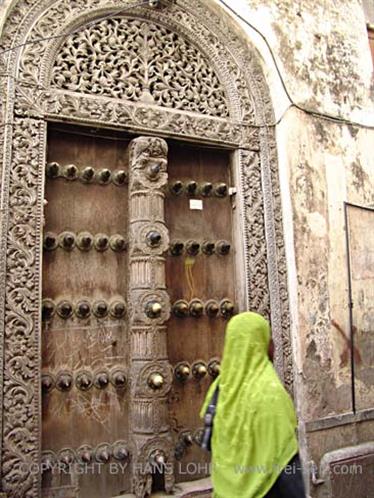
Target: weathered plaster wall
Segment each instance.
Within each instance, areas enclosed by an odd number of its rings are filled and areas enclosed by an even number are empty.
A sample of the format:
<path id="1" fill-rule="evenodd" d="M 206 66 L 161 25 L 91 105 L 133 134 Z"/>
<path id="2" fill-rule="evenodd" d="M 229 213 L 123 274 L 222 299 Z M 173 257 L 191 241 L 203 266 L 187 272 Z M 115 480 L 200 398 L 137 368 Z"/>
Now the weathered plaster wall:
<path id="1" fill-rule="evenodd" d="M 334 1 L 242 0 L 228 3 L 248 22 L 252 24 L 266 37 L 272 49 L 284 82 L 293 102 L 304 109 L 351 120 L 352 124 L 336 123 L 289 106 L 289 101 L 268 48 L 261 37 L 245 23 L 238 22 L 259 51 L 272 96 L 276 119 L 283 117 L 277 128 L 277 139 L 288 267 L 289 290 L 292 322 L 293 351 L 295 362 L 296 400 L 300 417 L 300 433 L 303 457 L 318 463 L 325 452 L 368 441 L 373 435 L 359 429 L 365 425 L 353 423 L 323 431 L 306 432 L 304 422 L 352 411 L 350 351 L 342 334 L 349 335 L 348 278 L 344 210 L 344 201 L 374 208 L 374 156 L 372 152 L 374 130 L 353 123 L 357 122 L 374 127 L 373 69 L 367 37 L 365 18 L 361 3 L 356 0 Z M 362 365 L 356 369 L 356 409 L 374 408 L 373 355 L 369 352 L 374 350 L 374 318 L 372 308 L 367 310 L 365 329 L 361 333 L 363 340 L 357 344 Z M 316 490 L 312 485 L 309 493 L 316 497 Z"/>
<path id="2" fill-rule="evenodd" d="M 366 31 L 365 14 L 360 0 L 342 0 L 317 2 L 313 0 L 236 0 L 224 2 L 261 32 L 267 39 L 275 56 L 287 88 L 294 102 L 310 109 L 348 117 L 367 117 L 374 110 L 373 93 L 372 67 Z M 264 59 L 271 87 L 278 93 L 272 80 L 274 68 L 267 48 L 257 33 L 246 24 L 240 23 L 258 47 Z M 278 95 L 274 93 L 274 103 L 276 110 L 281 101 Z M 216 4 L 223 5 L 219 0 L 215 0 Z"/>
<path id="3" fill-rule="evenodd" d="M 334 322 L 347 336 L 349 328 L 346 252 L 344 221 L 344 200 L 366 206 L 374 205 L 374 163 L 369 144 L 374 139 L 374 131 L 352 124 L 336 123 L 293 108 L 287 111 L 277 128 L 277 132 L 289 272 L 289 286 L 293 319 L 294 355 L 300 377 L 298 399 L 299 411 L 305 421 L 351 410 L 351 366 L 346 341 Z M 373 70 L 367 37 L 364 11 L 360 2 L 356 0 L 329 2 L 274 0 L 239 0 L 226 3 L 266 37 L 272 49 L 288 93 L 295 104 L 308 110 L 374 126 Z M 281 116 L 290 104 L 278 75 L 268 47 L 257 33 L 242 21 L 238 22 L 259 50 L 272 94 L 276 117 Z M 357 390 L 362 389 L 374 401 L 374 389 L 367 385 L 363 387 L 358 381 Z"/>
<path id="4" fill-rule="evenodd" d="M 361 129 L 350 130 L 346 127 L 303 116 L 297 110 L 295 120 L 290 116 L 282 126 L 287 127 L 290 144 L 288 151 L 288 168 L 294 225 L 295 256 L 297 272 L 299 339 L 302 364 L 302 376 L 306 389 L 306 396 L 302 403 L 304 419 L 309 420 L 333 414 L 352 410 L 351 393 L 351 366 L 346 342 L 334 323 L 339 325 L 347 337 L 349 332 L 348 287 L 344 215 L 344 201 L 370 206 L 374 206 L 374 166 L 368 141 L 372 140 L 372 132 Z M 358 380 L 356 387 L 357 392 L 361 389 L 374 405 L 374 385 L 363 386 Z"/>

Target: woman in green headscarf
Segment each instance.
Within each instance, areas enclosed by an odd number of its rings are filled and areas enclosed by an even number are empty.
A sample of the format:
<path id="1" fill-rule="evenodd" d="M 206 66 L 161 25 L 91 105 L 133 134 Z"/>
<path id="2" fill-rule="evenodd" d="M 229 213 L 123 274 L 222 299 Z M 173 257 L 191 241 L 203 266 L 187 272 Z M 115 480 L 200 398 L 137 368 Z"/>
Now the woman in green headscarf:
<path id="1" fill-rule="evenodd" d="M 220 374 L 208 391 L 201 413 L 203 417 L 217 385 L 220 387 L 214 420 L 211 445 L 212 449 L 212 478 L 215 498 L 266 498 L 270 497 L 305 498 L 300 468 L 289 467 L 290 462 L 294 465 L 298 452 L 298 445 L 295 431 L 297 424 L 293 402 L 281 383 L 274 369 L 268 353 L 271 340 L 269 323 L 261 316 L 252 312 L 245 312 L 232 317 L 227 326 Z M 285 468 L 289 470 L 289 478 L 285 472 Z"/>

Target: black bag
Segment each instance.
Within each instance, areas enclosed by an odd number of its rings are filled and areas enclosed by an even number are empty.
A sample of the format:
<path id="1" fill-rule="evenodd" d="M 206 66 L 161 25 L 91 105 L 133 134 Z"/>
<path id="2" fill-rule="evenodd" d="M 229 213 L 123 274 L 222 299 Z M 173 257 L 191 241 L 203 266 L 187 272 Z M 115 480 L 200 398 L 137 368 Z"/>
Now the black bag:
<path id="1" fill-rule="evenodd" d="M 201 441 L 201 448 L 207 451 L 211 452 L 211 441 L 213 429 L 213 422 L 215 414 L 218 397 L 219 390 L 218 386 L 217 386 L 210 401 L 204 416 L 204 426 L 203 433 Z"/>

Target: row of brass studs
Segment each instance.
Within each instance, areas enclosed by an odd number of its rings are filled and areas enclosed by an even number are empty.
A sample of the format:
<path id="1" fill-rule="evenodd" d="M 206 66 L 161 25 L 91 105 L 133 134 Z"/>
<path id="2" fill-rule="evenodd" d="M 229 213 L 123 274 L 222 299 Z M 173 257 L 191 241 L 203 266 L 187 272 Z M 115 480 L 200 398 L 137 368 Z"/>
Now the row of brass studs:
<path id="1" fill-rule="evenodd" d="M 179 318 L 184 318 L 190 316 L 197 318 L 205 315 L 212 318 L 219 316 L 226 318 L 231 317 L 235 311 L 235 306 L 229 299 L 225 298 L 219 302 L 214 300 L 209 300 L 204 303 L 198 299 L 194 299 L 189 302 L 183 300 L 179 300 L 174 303 L 172 308 L 173 315 Z"/>
<path id="2" fill-rule="evenodd" d="M 104 252 L 110 248 L 118 253 L 127 249 L 127 243 L 122 235 L 116 234 L 111 236 L 101 233 L 94 235 L 88 232 L 81 232 L 77 234 L 69 231 L 65 231 L 58 235 L 52 232 L 47 232 L 44 237 L 44 248 L 49 251 L 56 250 L 58 246 L 70 252 L 75 247 L 83 251 L 88 251 L 93 248 L 100 252 Z M 184 252 L 191 256 L 196 256 L 200 252 L 206 255 L 218 254 L 223 256 L 229 254 L 232 245 L 227 240 L 211 241 L 204 241 L 201 243 L 195 240 L 190 240 L 186 242 L 175 240 L 170 245 L 170 254 L 174 256 L 182 255 Z M 161 242 L 161 234 L 156 231 L 150 231 L 146 236 L 147 242 L 150 247 L 157 247 Z"/>
<path id="3" fill-rule="evenodd" d="M 94 462 L 101 463 L 108 463 L 112 458 L 118 461 L 126 462 L 129 460 L 130 454 L 125 442 L 123 441 L 118 441 L 112 444 L 106 443 L 101 443 L 95 449 L 85 444 L 76 450 L 69 448 L 64 448 L 57 454 L 51 451 L 44 451 L 42 454 L 42 471 L 52 470 L 54 466 L 59 464 L 68 465 L 75 463 L 82 463 L 86 464 Z"/>
<path id="4" fill-rule="evenodd" d="M 124 389 L 127 384 L 127 379 L 125 373 L 121 370 L 116 370 L 110 373 L 104 371 L 100 371 L 94 374 L 89 371 L 78 372 L 75 376 L 75 386 L 80 390 L 87 391 L 93 387 L 93 386 L 101 390 L 107 388 L 110 382 L 116 389 Z M 66 371 L 62 371 L 55 376 L 48 373 L 42 375 L 42 388 L 44 393 L 48 393 L 55 388 L 61 391 L 67 391 L 71 390 L 74 384 L 73 374 Z"/>
<path id="5" fill-rule="evenodd" d="M 84 299 L 76 303 L 75 305 L 67 300 L 63 300 L 57 303 L 50 299 L 47 298 L 42 300 L 42 319 L 46 321 L 52 318 L 57 312 L 57 315 L 64 319 L 68 319 L 74 314 L 80 319 L 86 319 L 92 314 L 98 318 L 104 318 L 109 315 L 111 317 L 115 319 L 123 318 L 126 314 L 126 305 L 124 301 L 120 300 L 114 300 L 113 302 L 109 303 L 103 300 L 98 300 L 91 304 L 88 300 Z"/>
<path id="6" fill-rule="evenodd" d="M 174 369 L 174 375 L 177 380 L 182 382 L 186 381 L 192 377 L 199 380 L 205 377 L 209 374 L 211 377 L 216 378 L 220 372 L 220 363 L 217 359 L 213 359 L 206 364 L 204 361 L 199 360 L 193 363 L 192 366 L 187 362 L 181 362 L 176 365 Z"/>
<path id="7" fill-rule="evenodd" d="M 221 198 L 227 196 L 228 192 L 228 187 L 225 183 L 221 183 L 213 184 L 210 182 L 204 182 L 200 184 L 193 180 L 188 181 L 184 183 L 178 180 L 170 185 L 170 192 L 175 195 L 180 195 L 184 193 L 190 196 L 201 196 L 205 197 L 214 196 Z"/>
<path id="8" fill-rule="evenodd" d="M 116 370 L 110 374 L 105 371 L 100 371 L 93 375 L 90 371 L 84 371 L 78 372 L 75 376 L 75 381 L 72 373 L 65 371 L 60 372 L 55 376 L 48 373 L 42 375 L 42 388 L 44 393 L 48 393 L 55 388 L 62 392 L 70 391 L 74 384 L 80 391 L 89 391 L 93 386 L 101 390 L 107 388 L 110 382 L 116 389 L 124 389 L 127 385 L 127 379 L 123 370 Z M 192 377 L 198 380 L 203 379 L 208 374 L 215 379 L 220 371 L 220 362 L 215 359 L 206 364 L 204 361 L 198 360 L 191 365 L 187 362 L 181 362 L 175 366 L 174 371 L 175 378 L 180 382 L 184 382 Z M 148 385 L 154 390 L 158 390 L 162 388 L 165 382 L 163 375 L 157 372 L 151 374 L 147 381 Z"/>
<path id="9" fill-rule="evenodd" d="M 62 178 L 72 181 L 79 180 L 85 183 L 98 183 L 105 186 L 111 182 L 116 185 L 119 186 L 125 185 L 128 181 L 128 175 L 126 171 L 121 169 L 113 171 L 106 168 L 102 168 L 97 170 L 90 166 L 86 167 L 81 170 L 75 165 L 71 164 L 63 166 L 56 162 L 47 163 L 46 170 L 46 176 L 51 179 Z"/>
<path id="10" fill-rule="evenodd" d="M 198 380 L 203 379 L 208 374 L 215 379 L 220 371 L 220 364 L 218 360 L 214 359 L 207 364 L 200 360 L 194 362 L 191 367 L 188 362 L 182 362 L 176 365 L 174 369 L 174 374 L 176 379 L 181 382 L 185 382 L 191 376 Z M 164 386 L 165 382 L 164 376 L 160 372 L 155 372 L 150 374 L 147 380 L 147 383 L 150 388 L 154 390 L 160 390 Z"/>
<path id="11" fill-rule="evenodd" d="M 127 249 L 127 243 L 124 238 L 124 237 L 119 234 L 115 234 L 111 236 L 101 233 L 96 234 L 95 236 L 88 232 L 81 232 L 77 234 L 69 231 L 65 231 L 58 235 L 52 232 L 47 232 L 44 236 L 44 248 L 49 251 L 56 250 L 59 246 L 65 250 L 70 251 L 76 247 L 82 251 L 88 251 L 94 248 L 100 252 L 104 252 L 110 248 L 114 251 L 119 252 L 123 251 Z"/>
<path id="12" fill-rule="evenodd" d="M 206 241 L 200 242 L 196 240 L 190 240 L 186 242 L 179 240 L 174 240 L 170 245 L 170 254 L 174 256 L 179 256 L 184 253 L 191 256 L 196 256 L 200 252 L 208 256 L 215 254 L 224 256 L 229 254 L 231 248 L 231 244 L 225 240 L 220 240 L 216 242 L 212 241 Z"/>
<path id="13" fill-rule="evenodd" d="M 176 460 L 182 459 L 184 455 L 188 448 L 195 444 L 201 446 L 203 430 L 204 429 L 200 428 L 194 431 L 185 429 L 179 432 L 178 437 L 177 443 L 175 447 L 175 453 L 174 453 Z"/>

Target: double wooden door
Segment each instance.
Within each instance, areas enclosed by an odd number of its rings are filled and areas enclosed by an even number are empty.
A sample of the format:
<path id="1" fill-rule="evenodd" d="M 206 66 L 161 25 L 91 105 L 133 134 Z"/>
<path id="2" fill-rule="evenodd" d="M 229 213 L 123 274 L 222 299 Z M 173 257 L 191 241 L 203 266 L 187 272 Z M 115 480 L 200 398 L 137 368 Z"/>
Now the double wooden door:
<path id="1" fill-rule="evenodd" d="M 131 492 L 143 497 L 158 489 L 170 490 L 174 482 L 193 481 L 209 474 L 209 459 L 199 446 L 202 425 L 199 410 L 210 382 L 218 373 L 227 319 L 238 309 L 237 296 L 241 293 L 235 281 L 235 245 L 233 241 L 233 215 L 235 192 L 231 177 L 230 155 L 227 151 L 195 147 L 151 137 L 129 138 L 113 135 L 99 136 L 83 130 L 53 128 L 49 129 L 48 156 L 46 169 L 43 274 L 42 383 L 43 397 L 41 466 L 44 497 L 108 498 Z"/>

